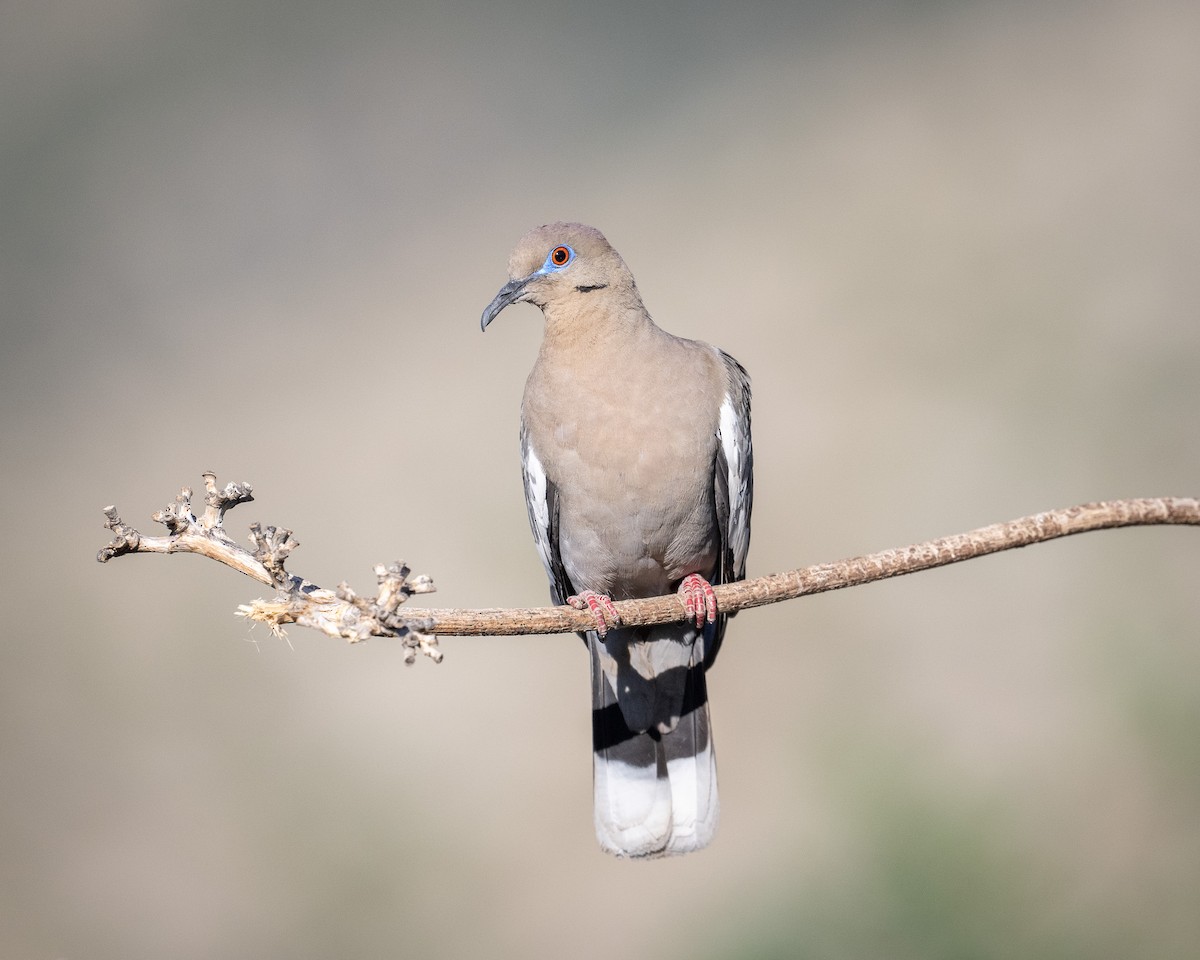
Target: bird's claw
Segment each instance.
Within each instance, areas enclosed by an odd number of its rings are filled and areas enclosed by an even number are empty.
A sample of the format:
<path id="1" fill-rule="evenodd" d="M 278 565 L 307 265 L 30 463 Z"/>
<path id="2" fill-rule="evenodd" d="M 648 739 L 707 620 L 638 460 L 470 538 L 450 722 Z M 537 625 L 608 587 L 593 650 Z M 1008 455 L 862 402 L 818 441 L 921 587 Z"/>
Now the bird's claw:
<path id="1" fill-rule="evenodd" d="M 590 610 L 596 622 L 596 631 L 600 637 L 604 637 L 610 628 L 619 624 L 620 618 L 610 597 L 590 590 L 584 590 L 578 595 L 572 595 L 567 598 L 567 603 L 574 608 L 580 610 L 586 609 Z"/>
<path id="2" fill-rule="evenodd" d="M 697 574 L 691 574 L 683 579 L 678 589 L 679 594 L 689 618 L 694 619 L 697 628 L 702 628 L 705 622 L 714 622 L 717 617 L 717 606 L 716 597 L 712 587 L 704 578 Z"/>

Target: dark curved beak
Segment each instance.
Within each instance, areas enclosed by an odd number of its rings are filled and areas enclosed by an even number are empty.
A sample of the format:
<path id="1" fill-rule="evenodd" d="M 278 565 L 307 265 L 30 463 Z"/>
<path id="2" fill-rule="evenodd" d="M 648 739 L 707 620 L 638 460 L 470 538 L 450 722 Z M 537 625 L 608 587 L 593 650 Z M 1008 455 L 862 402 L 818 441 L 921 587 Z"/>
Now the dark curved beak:
<path id="1" fill-rule="evenodd" d="M 503 286 L 497 295 L 485 309 L 481 318 L 481 330 L 485 331 L 490 322 L 506 307 L 525 298 L 526 287 L 531 277 L 511 280 Z"/>

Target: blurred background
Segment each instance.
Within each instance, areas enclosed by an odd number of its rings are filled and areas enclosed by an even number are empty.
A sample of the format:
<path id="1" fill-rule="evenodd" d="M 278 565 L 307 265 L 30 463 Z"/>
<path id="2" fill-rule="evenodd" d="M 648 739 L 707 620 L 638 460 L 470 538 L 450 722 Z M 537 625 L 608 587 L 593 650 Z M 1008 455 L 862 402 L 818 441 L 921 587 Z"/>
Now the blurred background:
<path id="1" fill-rule="evenodd" d="M 1200 538 L 1188 528 L 1110 531 L 740 615 L 710 680 L 724 811 L 714 847 L 678 861 L 623 864 L 601 854 L 592 838 L 587 660 L 575 637 L 444 639 L 445 663 L 405 669 L 397 643 L 347 645 L 297 629 L 283 642 L 231 616 L 260 586 L 198 557 L 130 557 L 98 566 L 104 504 L 138 527 L 204 470 L 253 483 L 257 499 L 228 518 L 237 538 L 254 519 L 296 530 L 295 573 L 371 590 L 371 564 L 402 557 L 438 583 L 432 606 L 539 605 L 548 597 L 523 507 L 516 442 L 519 400 L 542 330 L 534 307 L 514 307 L 481 336 L 478 316 L 504 280 L 508 250 L 528 227 L 561 217 L 595 223 L 625 256 L 657 321 L 672 332 L 721 344 L 754 375 L 757 496 L 751 574 L 791 569 L 1103 497 L 1200 494 L 1200 6 L 1180 0 L 1127 3 L 440 3 L 106 0 L 4 5 L 0 13 L 0 368 L 7 628 L 0 655 L 0 956 L 14 958 L 520 956 L 792 957 L 1193 957 L 1200 932 Z"/>

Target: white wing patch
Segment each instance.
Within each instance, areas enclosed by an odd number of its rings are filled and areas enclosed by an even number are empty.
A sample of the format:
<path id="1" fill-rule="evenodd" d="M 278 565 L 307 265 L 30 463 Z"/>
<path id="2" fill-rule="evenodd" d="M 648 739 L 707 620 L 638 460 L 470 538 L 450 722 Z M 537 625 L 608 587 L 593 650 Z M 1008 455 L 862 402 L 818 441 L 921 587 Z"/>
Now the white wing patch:
<path id="1" fill-rule="evenodd" d="M 748 459 L 749 428 L 741 411 L 737 409 L 730 395 L 726 393 L 720 409 L 719 436 L 728 471 L 729 527 L 727 533 L 729 548 L 733 557 L 734 575 L 738 580 L 743 576 L 749 544 L 750 529 L 747 467 Z"/>
<path id="2" fill-rule="evenodd" d="M 723 451 L 728 465 L 728 476 L 731 492 L 737 488 L 737 480 L 739 473 L 740 452 L 736 442 L 737 432 L 737 416 L 731 397 L 726 393 L 721 406 L 720 411 L 719 428 Z"/>
<path id="3" fill-rule="evenodd" d="M 552 583 L 554 579 L 550 540 L 550 525 L 549 506 L 547 494 L 547 479 L 542 465 L 531 445 L 526 444 L 524 451 L 524 472 L 526 501 L 539 555 Z"/>

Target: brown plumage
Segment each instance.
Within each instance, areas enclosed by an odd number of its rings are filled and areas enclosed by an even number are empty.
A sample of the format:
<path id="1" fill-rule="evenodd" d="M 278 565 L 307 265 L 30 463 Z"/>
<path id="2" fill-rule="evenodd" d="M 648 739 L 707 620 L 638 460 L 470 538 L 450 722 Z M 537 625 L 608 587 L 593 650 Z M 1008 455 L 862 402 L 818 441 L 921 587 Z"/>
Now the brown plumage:
<path id="1" fill-rule="evenodd" d="M 542 345 L 527 383 L 522 408 L 522 456 L 530 521 L 556 602 L 592 603 L 602 614 L 608 598 L 621 599 L 690 591 L 702 607 L 706 586 L 743 577 L 753 485 L 748 378 L 738 363 L 712 346 L 666 333 L 648 315 L 629 269 L 599 231 L 580 224 L 554 223 L 528 232 L 508 261 L 510 280 L 483 314 L 483 328 L 508 304 L 523 301 L 537 304 L 546 319 Z M 596 630 L 586 634 L 592 662 L 596 831 L 602 847 L 618 855 L 643 857 L 686 852 L 706 845 L 716 827 L 718 805 L 704 672 L 711 664 L 724 632 L 723 614 L 706 623 L 702 610 L 698 621 L 626 630 L 599 617 Z"/>

